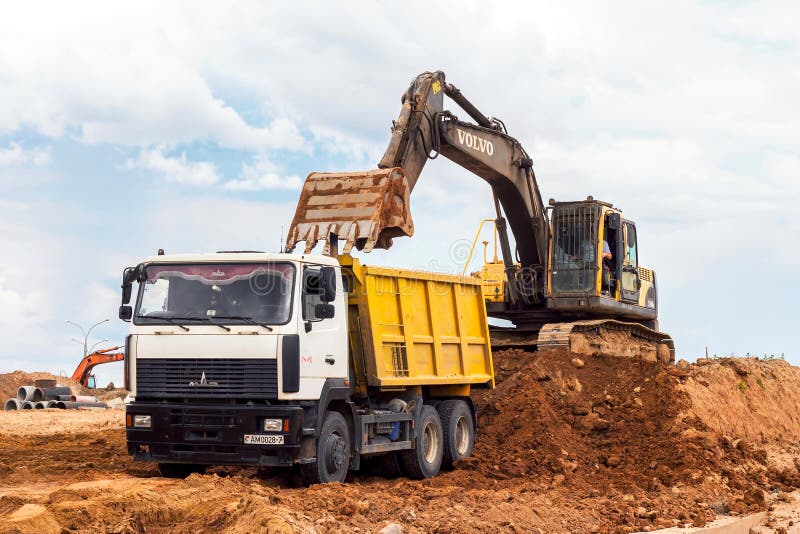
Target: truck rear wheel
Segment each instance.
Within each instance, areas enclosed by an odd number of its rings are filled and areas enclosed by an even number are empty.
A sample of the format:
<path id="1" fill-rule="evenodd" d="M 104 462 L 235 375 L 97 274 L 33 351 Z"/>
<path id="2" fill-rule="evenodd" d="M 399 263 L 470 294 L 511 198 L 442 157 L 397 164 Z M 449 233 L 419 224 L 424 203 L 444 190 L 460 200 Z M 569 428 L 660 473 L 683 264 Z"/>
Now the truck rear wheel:
<path id="1" fill-rule="evenodd" d="M 197 473 L 201 474 L 205 473 L 206 467 L 207 466 L 195 464 L 160 463 L 159 463 L 158 466 L 160 474 L 164 477 L 169 478 L 184 478 L 193 473 Z"/>
<path id="2" fill-rule="evenodd" d="M 414 449 L 398 451 L 398 460 L 404 473 L 411 478 L 418 479 L 430 478 L 438 474 L 441 468 L 444 444 L 442 424 L 436 409 L 428 405 L 422 407 L 419 419 L 416 423 L 417 434 L 416 445 Z"/>
<path id="3" fill-rule="evenodd" d="M 475 439 L 475 430 L 474 419 L 467 403 L 461 400 L 452 399 L 441 402 L 437 407 L 443 429 L 444 443 L 442 465 L 448 468 L 452 466 L 455 461 L 471 455 L 473 450 Z"/>
<path id="4" fill-rule="evenodd" d="M 330 411 L 325 416 L 316 447 L 316 461 L 301 465 L 301 469 L 303 481 L 305 485 L 334 482 L 344 482 L 349 468 L 351 444 L 350 433 L 345 419 L 339 412 Z"/>

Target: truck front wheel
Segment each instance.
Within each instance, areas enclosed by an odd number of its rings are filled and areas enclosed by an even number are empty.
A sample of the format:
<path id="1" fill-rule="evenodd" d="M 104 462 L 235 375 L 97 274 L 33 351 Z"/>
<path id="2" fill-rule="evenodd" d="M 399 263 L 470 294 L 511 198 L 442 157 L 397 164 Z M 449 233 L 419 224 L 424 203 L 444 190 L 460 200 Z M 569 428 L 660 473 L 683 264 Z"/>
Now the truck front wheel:
<path id="1" fill-rule="evenodd" d="M 304 484 L 308 485 L 321 483 L 340 482 L 344 481 L 348 471 L 350 460 L 351 441 L 348 426 L 343 416 L 338 412 L 330 411 L 325 416 L 316 447 L 316 461 L 301 465 L 302 476 Z"/>
<path id="2" fill-rule="evenodd" d="M 416 425 L 417 433 L 416 448 L 408 450 L 398 451 L 398 459 L 404 473 L 411 478 L 418 479 L 430 478 L 438 474 L 441 468 L 444 445 L 442 424 L 436 409 L 428 405 L 422 407 L 420 418 Z"/>
<path id="3" fill-rule="evenodd" d="M 437 409 L 442 423 L 444 438 L 443 466 L 450 468 L 455 461 L 471 455 L 475 440 L 475 427 L 472 412 L 465 401 L 454 399 L 449 399 L 438 404 Z"/>

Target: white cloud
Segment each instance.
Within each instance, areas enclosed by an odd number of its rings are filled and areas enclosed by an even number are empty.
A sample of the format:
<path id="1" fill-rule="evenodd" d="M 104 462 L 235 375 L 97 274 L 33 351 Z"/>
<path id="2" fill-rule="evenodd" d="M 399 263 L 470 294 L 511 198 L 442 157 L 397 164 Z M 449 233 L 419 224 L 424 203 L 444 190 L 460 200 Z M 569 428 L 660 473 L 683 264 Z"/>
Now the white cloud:
<path id="1" fill-rule="evenodd" d="M 228 181 L 221 186 L 225 189 L 240 191 L 247 191 L 277 189 L 298 190 L 303 186 L 303 180 L 295 175 L 285 175 L 280 172 L 280 168 L 262 156 L 257 158 L 253 164 L 243 164 L 241 175 L 238 179 Z"/>
<path id="2" fill-rule="evenodd" d="M 266 110 L 249 121 L 212 89 L 201 64 L 188 61 L 186 56 L 194 47 L 207 48 L 215 45 L 193 33 L 191 42 L 184 42 L 185 13 L 171 12 L 157 4 L 121 6 L 114 10 L 100 4 L 80 14 L 57 4 L 48 5 L 48 17 L 42 19 L 39 6 L 20 4 L 0 20 L 0 72 L 4 73 L 0 88 L 0 134 L 26 128 L 57 138 L 70 129 L 84 142 L 135 145 L 171 144 L 209 140 L 228 147 L 242 148 L 305 149 L 306 144 L 295 123 L 286 116 L 279 116 Z M 202 17 L 206 10 L 201 8 L 195 14 Z"/>
<path id="3" fill-rule="evenodd" d="M 11 142 L 7 148 L 0 147 L 0 166 L 7 166 L 28 164 L 29 163 L 35 166 L 44 166 L 49 164 L 51 158 L 50 154 L 51 150 L 50 147 L 44 148 L 39 148 L 25 149 L 19 143 Z"/>
<path id="4" fill-rule="evenodd" d="M 130 169 L 137 168 L 154 172 L 166 181 L 191 186 L 208 186 L 216 184 L 220 181 L 216 165 L 209 162 L 188 162 L 185 152 L 177 157 L 164 156 L 162 148 L 153 148 L 148 150 L 143 150 L 137 159 L 128 161 L 125 166 Z"/>

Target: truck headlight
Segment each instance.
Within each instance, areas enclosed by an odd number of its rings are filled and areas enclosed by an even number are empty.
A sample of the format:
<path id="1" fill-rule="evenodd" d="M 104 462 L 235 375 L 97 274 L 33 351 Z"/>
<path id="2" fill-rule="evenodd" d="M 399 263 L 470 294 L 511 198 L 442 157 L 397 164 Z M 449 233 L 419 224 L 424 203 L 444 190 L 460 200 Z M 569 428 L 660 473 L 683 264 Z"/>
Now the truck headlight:
<path id="1" fill-rule="evenodd" d="M 133 426 L 136 428 L 145 428 L 149 429 L 152 425 L 151 419 L 151 415 L 134 415 L 133 420 Z"/>
<path id="2" fill-rule="evenodd" d="M 264 431 L 281 431 L 283 427 L 283 423 L 282 419 L 264 419 Z"/>

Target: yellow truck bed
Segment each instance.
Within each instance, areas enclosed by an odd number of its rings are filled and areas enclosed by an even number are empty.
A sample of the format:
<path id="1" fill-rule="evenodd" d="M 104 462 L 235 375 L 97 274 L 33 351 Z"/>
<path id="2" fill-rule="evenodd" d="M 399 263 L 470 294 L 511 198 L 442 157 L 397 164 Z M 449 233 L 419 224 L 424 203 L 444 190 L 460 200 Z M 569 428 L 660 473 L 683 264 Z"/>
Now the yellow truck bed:
<path id="1" fill-rule="evenodd" d="M 363 266 L 350 256 L 340 256 L 341 269 L 349 287 L 348 300 L 351 350 L 356 378 L 356 389 L 364 391 L 366 386 L 387 389 L 429 385 L 443 394 L 469 394 L 469 385 L 495 385 L 487 319 L 480 281 L 474 278 L 383 267 Z"/>

